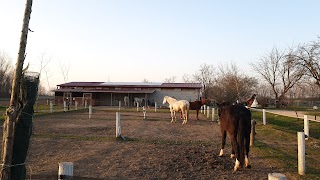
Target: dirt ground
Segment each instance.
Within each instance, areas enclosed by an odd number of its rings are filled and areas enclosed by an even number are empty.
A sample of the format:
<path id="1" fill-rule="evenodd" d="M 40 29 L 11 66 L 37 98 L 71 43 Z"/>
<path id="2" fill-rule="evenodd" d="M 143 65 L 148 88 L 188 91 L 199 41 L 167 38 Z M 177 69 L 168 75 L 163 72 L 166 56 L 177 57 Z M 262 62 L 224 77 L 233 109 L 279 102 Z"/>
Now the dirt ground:
<path id="1" fill-rule="evenodd" d="M 143 121 L 143 112 L 121 111 L 121 124 L 122 134 L 127 140 L 120 140 L 115 138 L 115 128 L 116 108 L 114 111 L 99 109 L 94 109 L 90 120 L 87 112 L 78 112 L 56 113 L 44 116 L 34 117 L 34 129 L 28 156 L 26 161 L 29 179 L 57 179 L 59 162 L 74 162 L 74 179 L 173 179 L 268 179 L 268 173 L 282 171 L 254 154 L 254 150 L 250 152 L 251 169 L 245 169 L 233 174 L 234 160 L 230 158 L 230 142 L 228 138 L 224 157 L 218 157 L 221 139 L 219 125 L 215 122 L 206 119 L 205 115 L 199 114 L 200 120 L 195 120 L 195 113 L 191 112 L 190 119 L 185 126 L 179 118 L 176 123 L 170 123 L 170 112 L 154 112 L 154 110 L 148 110 L 147 119 Z"/>

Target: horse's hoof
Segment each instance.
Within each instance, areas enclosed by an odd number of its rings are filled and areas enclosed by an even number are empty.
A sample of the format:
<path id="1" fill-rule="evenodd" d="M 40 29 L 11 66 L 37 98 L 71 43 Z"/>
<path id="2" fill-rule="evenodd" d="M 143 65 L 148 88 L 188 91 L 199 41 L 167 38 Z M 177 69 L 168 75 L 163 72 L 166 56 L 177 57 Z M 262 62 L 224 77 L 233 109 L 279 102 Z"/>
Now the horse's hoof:
<path id="1" fill-rule="evenodd" d="M 231 154 L 230 157 L 231 159 L 235 157 L 235 154 Z"/>
<path id="2" fill-rule="evenodd" d="M 223 149 L 221 149 L 219 155 L 217 156 L 222 157 L 224 154 Z"/>
<path id="3" fill-rule="evenodd" d="M 233 170 L 233 174 L 235 174 L 237 171 L 238 170 Z"/>
<path id="4" fill-rule="evenodd" d="M 247 169 L 251 169 L 251 165 L 247 165 L 246 167 Z"/>

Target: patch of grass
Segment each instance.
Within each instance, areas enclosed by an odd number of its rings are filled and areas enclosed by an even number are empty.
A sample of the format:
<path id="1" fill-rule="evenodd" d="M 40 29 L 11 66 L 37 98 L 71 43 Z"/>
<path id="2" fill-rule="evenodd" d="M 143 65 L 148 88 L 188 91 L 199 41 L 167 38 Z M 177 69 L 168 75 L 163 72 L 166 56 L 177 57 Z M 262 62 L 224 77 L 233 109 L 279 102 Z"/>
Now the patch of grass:
<path id="1" fill-rule="evenodd" d="M 4 122 L 5 114 L 7 107 L 3 106 L 0 106 L 0 121 L 2 124 L 3 120 Z"/>
<path id="2" fill-rule="evenodd" d="M 310 130 L 310 134 L 311 138 L 306 141 L 306 176 L 299 176 L 297 166 L 298 162 L 297 157 L 297 131 L 303 131 L 304 123 L 302 119 L 287 117 L 266 113 L 267 117 L 266 116 L 267 124 L 265 125 L 262 124 L 262 112 L 252 112 L 253 119 L 256 119 L 258 123 L 256 126 L 256 132 L 257 132 L 255 144 L 252 149 L 261 157 L 284 169 L 284 172 L 288 172 L 292 176 L 297 179 L 317 179 L 320 175 L 320 170 L 317 162 L 320 162 L 320 123 L 314 122 L 309 121 Z"/>
<path id="3" fill-rule="evenodd" d="M 282 116 L 269 113 L 266 113 L 266 120 L 267 124 L 271 124 L 275 129 L 281 130 L 285 132 L 291 133 L 295 133 L 303 131 L 304 127 L 304 121 L 301 119 L 289 117 Z M 310 136 L 316 138 L 316 139 L 320 139 L 320 123 L 312 121 L 309 121 L 309 131 Z M 252 118 L 257 120 L 258 122 L 262 123 L 262 112 L 253 111 L 252 114 Z"/>

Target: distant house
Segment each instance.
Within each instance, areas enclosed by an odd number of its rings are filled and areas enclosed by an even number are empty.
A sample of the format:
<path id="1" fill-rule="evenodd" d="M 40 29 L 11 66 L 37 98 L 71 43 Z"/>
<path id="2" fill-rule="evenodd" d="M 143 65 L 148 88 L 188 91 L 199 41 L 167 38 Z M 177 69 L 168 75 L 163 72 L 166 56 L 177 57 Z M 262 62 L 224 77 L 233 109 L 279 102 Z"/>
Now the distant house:
<path id="1" fill-rule="evenodd" d="M 96 106 L 115 106 L 119 105 L 119 101 L 121 101 L 122 105 L 135 106 L 134 99 L 143 99 L 142 105 L 148 105 L 153 106 L 156 102 L 158 106 L 162 106 L 163 96 L 170 96 L 175 98 L 179 100 L 182 99 L 192 101 L 200 99 L 201 95 L 202 87 L 201 83 L 156 83 L 122 82 L 71 82 L 57 85 L 57 89 L 54 90 L 55 94 L 55 104 L 62 104 L 66 100 L 72 104 L 76 102 L 80 105 L 84 105 L 86 103 Z"/>

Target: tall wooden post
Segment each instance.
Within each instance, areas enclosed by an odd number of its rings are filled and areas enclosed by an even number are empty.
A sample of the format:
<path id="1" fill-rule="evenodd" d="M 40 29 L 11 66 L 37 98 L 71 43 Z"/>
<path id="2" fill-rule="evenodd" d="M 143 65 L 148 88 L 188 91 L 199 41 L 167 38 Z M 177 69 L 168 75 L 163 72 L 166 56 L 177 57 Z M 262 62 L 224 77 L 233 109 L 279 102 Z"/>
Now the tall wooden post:
<path id="1" fill-rule="evenodd" d="M 14 76 L 12 84 L 12 92 L 11 94 L 10 105 L 6 112 L 6 116 L 3 131 L 3 142 L 2 165 L 0 179 L 2 180 L 6 180 L 10 179 L 11 173 L 10 166 L 11 168 L 12 160 L 13 145 L 14 137 L 14 126 L 17 119 L 22 110 L 22 106 L 19 102 L 20 86 L 21 79 L 23 66 L 25 57 L 25 51 L 27 42 L 27 38 L 29 27 L 29 23 L 32 6 L 32 0 L 26 0 L 26 3 L 24 16 L 21 36 L 20 41 L 20 45 L 16 67 Z"/>

